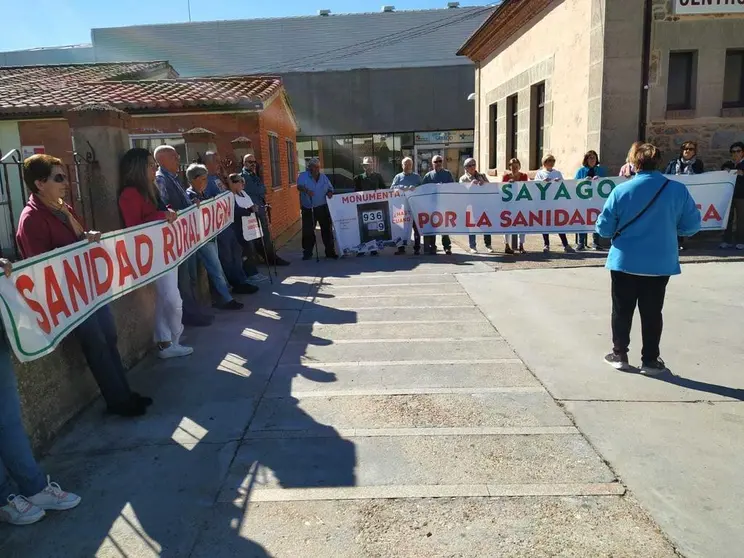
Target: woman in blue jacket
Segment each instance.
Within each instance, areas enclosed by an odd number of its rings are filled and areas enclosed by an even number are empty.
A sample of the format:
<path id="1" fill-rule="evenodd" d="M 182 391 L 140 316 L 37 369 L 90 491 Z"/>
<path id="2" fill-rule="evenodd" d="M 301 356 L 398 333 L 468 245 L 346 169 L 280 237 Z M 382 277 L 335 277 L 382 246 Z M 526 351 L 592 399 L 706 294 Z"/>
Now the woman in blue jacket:
<path id="1" fill-rule="evenodd" d="M 668 370 L 660 357 L 659 347 L 663 326 L 662 311 L 666 289 L 670 276 L 681 273 L 677 243 L 677 236 L 691 236 L 701 229 L 701 215 L 685 184 L 668 179 L 657 170 L 661 159 L 660 151 L 653 145 L 646 143 L 638 148 L 632 161 L 637 173 L 635 177 L 619 185 L 611 192 L 596 223 L 596 230 L 602 237 L 613 239 L 606 266 L 611 271 L 612 287 L 612 326 L 613 350 L 603 360 L 618 370 L 629 369 L 628 353 L 632 320 L 637 305 L 640 312 L 643 344 L 641 372 L 648 375 L 658 375 Z"/>
<path id="2" fill-rule="evenodd" d="M 585 155 L 582 163 L 582 167 L 575 173 L 575 178 L 580 180 L 589 179 L 594 180 L 599 178 L 608 176 L 607 170 L 600 163 L 598 154 L 593 150 L 589 150 Z M 581 233 L 576 236 L 577 245 L 575 250 L 580 251 L 585 250 L 587 243 L 587 233 Z M 600 244 L 599 235 L 593 232 L 593 249 L 598 250 L 602 248 Z"/>

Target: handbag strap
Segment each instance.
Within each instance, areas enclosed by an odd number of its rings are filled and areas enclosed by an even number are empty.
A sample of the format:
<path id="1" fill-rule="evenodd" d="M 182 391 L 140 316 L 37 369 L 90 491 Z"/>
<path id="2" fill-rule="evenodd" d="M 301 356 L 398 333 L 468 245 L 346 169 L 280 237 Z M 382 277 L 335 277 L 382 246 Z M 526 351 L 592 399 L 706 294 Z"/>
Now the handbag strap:
<path id="1" fill-rule="evenodd" d="M 656 201 L 669 183 L 671 179 L 666 179 L 663 184 L 650 201 L 638 214 L 625 224 L 617 230 L 613 236 L 613 240 L 620 236 L 623 231 L 624 231 L 642 216 L 645 214 L 645 213 Z"/>

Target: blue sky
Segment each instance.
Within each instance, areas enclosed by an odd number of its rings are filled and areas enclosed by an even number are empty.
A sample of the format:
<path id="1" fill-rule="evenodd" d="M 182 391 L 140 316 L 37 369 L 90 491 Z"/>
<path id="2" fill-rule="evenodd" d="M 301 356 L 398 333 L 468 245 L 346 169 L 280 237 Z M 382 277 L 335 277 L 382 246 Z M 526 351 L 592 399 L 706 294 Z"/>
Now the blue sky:
<path id="1" fill-rule="evenodd" d="M 5 16 L 0 41 L 0 51 L 85 43 L 90 42 L 90 28 L 165 23 L 188 22 L 187 0 L 65 0 L 35 0 L 27 7 L 37 14 L 46 14 L 43 18 L 23 17 L 22 12 L 7 6 L 24 4 L 15 0 L 0 0 L 0 11 Z M 191 11 L 192 21 L 201 21 L 231 19 L 245 19 L 316 14 L 318 9 L 329 9 L 336 13 L 379 11 L 382 5 L 394 5 L 397 10 L 444 8 L 449 0 L 209 0 L 191 0 Z M 460 6 L 486 5 L 494 0 L 460 0 Z"/>

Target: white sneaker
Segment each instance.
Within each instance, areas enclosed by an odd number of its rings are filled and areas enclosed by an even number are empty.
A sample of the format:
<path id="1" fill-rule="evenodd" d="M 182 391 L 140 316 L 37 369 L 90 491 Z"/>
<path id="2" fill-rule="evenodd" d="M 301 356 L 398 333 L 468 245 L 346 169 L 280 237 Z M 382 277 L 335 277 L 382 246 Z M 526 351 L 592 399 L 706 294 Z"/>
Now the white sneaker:
<path id="1" fill-rule="evenodd" d="M 470 248 L 469 251 L 470 254 L 477 254 L 477 249 L 473 248 Z"/>
<path id="2" fill-rule="evenodd" d="M 253 283 L 257 283 L 264 282 L 269 280 L 269 277 L 266 276 L 260 273 L 256 273 L 258 274 L 253 275 L 247 278 Z"/>
<path id="3" fill-rule="evenodd" d="M 48 485 L 43 490 L 35 495 L 27 499 L 30 503 L 44 510 L 67 510 L 77 507 L 81 501 L 81 497 L 75 494 L 63 491 L 58 484 L 50 481 L 50 476 L 47 477 Z"/>
<path id="4" fill-rule="evenodd" d="M 489 254 L 493 254 L 495 253 L 493 249 L 491 247 L 487 247 L 486 250 L 487 253 Z"/>
<path id="5" fill-rule="evenodd" d="M 719 245 L 720 250 L 721 249 L 730 249 L 734 247 L 734 245 L 726 242 L 724 242 Z"/>
<path id="6" fill-rule="evenodd" d="M 177 343 L 171 343 L 168 347 L 159 349 L 158 357 L 162 359 L 166 359 L 182 357 L 191 355 L 193 352 L 193 347 L 188 346 L 184 346 Z"/>
<path id="7" fill-rule="evenodd" d="M 10 495 L 8 498 L 8 504 L 4 506 L 0 507 L 0 521 L 16 525 L 27 525 L 35 523 L 41 520 L 45 515 L 45 511 L 32 503 L 27 499 L 20 495 Z"/>
<path id="8" fill-rule="evenodd" d="M 550 247 L 549 245 L 545 245 L 543 249 L 543 252 L 546 253 L 550 252 Z"/>
<path id="9" fill-rule="evenodd" d="M 735 250 L 744 250 L 744 244 L 736 244 L 735 248 L 737 249 Z"/>

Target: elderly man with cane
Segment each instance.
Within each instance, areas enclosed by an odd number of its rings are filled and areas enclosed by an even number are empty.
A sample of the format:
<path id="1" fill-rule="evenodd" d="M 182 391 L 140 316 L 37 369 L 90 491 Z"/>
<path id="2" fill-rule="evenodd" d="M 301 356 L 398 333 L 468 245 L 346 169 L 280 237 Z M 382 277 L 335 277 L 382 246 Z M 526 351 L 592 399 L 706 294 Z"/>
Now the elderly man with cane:
<path id="1" fill-rule="evenodd" d="M 256 241 L 263 243 L 264 250 L 258 250 L 259 254 L 264 253 L 267 260 L 267 265 L 272 264 L 275 266 L 286 266 L 290 263 L 277 255 L 269 233 L 269 227 L 266 210 L 266 187 L 258 173 L 257 162 L 253 154 L 246 154 L 243 159 L 243 167 L 241 174 L 245 182 L 245 191 L 250 197 L 254 204 L 259 208 L 256 214 L 264 235 L 260 240 Z"/>
<path id="2" fill-rule="evenodd" d="M 331 217 L 327 202 L 333 195 L 333 187 L 326 175 L 320 172 L 320 161 L 316 158 L 312 158 L 307 163 L 307 171 L 300 173 L 297 182 L 297 188 L 300 193 L 300 198 L 302 221 L 302 238 L 303 260 L 308 260 L 312 258 L 313 248 L 316 248 L 316 259 L 319 259 L 316 242 L 315 231 L 316 224 L 320 225 L 322 238 L 325 250 L 326 257 L 332 259 L 338 259 L 333 238 Z"/>

